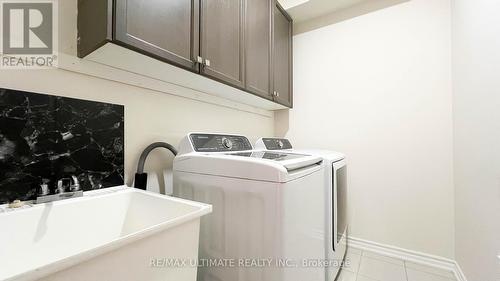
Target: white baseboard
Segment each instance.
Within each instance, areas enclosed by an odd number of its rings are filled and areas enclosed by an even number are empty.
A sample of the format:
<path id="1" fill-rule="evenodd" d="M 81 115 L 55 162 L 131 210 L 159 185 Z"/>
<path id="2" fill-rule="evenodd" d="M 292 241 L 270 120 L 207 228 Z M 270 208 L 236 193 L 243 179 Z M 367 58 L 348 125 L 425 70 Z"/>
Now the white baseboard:
<path id="1" fill-rule="evenodd" d="M 461 268 L 457 262 L 455 260 L 455 268 L 454 272 L 455 276 L 456 277 L 458 281 L 467 281 L 467 279 Z"/>
<path id="2" fill-rule="evenodd" d="M 458 281 L 468 281 L 457 262 L 451 259 L 446 258 L 424 253 L 410 250 L 398 247 L 374 242 L 354 237 L 348 237 L 348 246 L 377 253 L 383 255 L 400 259 L 420 264 L 453 272 Z"/>

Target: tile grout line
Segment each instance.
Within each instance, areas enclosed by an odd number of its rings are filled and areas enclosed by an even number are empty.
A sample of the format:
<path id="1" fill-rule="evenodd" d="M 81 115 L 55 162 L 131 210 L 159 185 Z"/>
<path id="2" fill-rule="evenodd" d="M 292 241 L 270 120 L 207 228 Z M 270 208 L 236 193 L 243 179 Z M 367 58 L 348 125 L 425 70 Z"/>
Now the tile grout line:
<path id="1" fill-rule="evenodd" d="M 396 263 L 374 257 L 368 256 L 364 256 L 365 250 L 363 250 L 361 254 L 361 258 L 360 263 L 356 277 L 355 281 L 357 281 L 359 276 L 360 276 L 359 272 L 361 267 L 361 263 L 364 257 L 365 258 L 372 259 L 377 261 L 380 262 L 391 264 L 391 265 L 403 267 L 404 273 L 404 281 L 409 281 L 409 279 L 407 269 L 407 261 L 404 259 L 397 259 L 400 260 L 402 264 L 398 263 Z M 361 276 L 366 277 L 375 281 L 374 279 L 365 275 L 361 275 Z"/>
<path id="2" fill-rule="evenodd" d="M 368 252 L 376 255 L 374 256 L 366 256 L 367 258 L 383 262 L 388 263 L 394 265 L 400 266 L 405 266 L 404 262 L 405 260 L 401 258 L 397 258 L 381 254 L 379 254 L 375 252 L 367 251 Z M 391 259 L 389 260 L 385 259 L 383 259 L 383 257 L 387 258 Z M 390 261 L 390 260 L 397 260 L 398 262 Z M 399 262 L 404 263 L 402 265 Z M 377 257 L 378 256 L 380 257 Z"/>
<path id="3" fill-rule="evenodd" d="M 426 267 L 429 269 L 420 269 L 409 267 L 408 267 L 407 263 L 412 261 L 404 260 L 405 268 L 406 273 L 408 269 L 416 271 L 427 274 L 433 276 L 442 278 L 447 279 L 451 281 L 457 281 L 457 279 L 456 277 L 452 277 L 446 276 L 444 274 L 436 273 L 438 272 L 433 272 L 429 270 L 431 268 L 435 270 L 436 268 L 428 266 Z M 452 274 L 453 276 L 454 274 L 454 272 L 449 270 L 441 269 L 439 269 L 440 271 Z"/>
<path id="4" fill-rule="evenodd" d="M 409 270 L 415 270 L 422 273 L 432 276 L 446 279 L 449 281 L 459 281 L 456 276 L 451 277 L 451 276 L 436 272 L 429 271 L 429 269 L 438 269 L 444 273 L 449 273 L 453 274 L 453 271 L 434 267 L 432 266 L 420 264 L 423 266 L 427 267 L 428 269 L 414 269 L 409 267 L 409 263 L 415 263 L 411 261 L 404 258 L 397 258 L 387 255 L 381 254 L 371 251 L 364 250 L 357 248 L 360 252 L 360 259 L 359 266 L 356 273 L 354 281 L 358 281 L 360 276 L 365 277 L 371 279 L 371 277 L 364 275 L 360 274 L 360 270 L 363 259 L 364 258 L 372 259 L 377 261 L 386 263 L 391 264 L 397 266 L 402 266 L 404 270 L 404 275 L 405 281 L 409 281 Z M 376 256 L 365 256 L 366 253 L 373 253 L 381 256 L 382 257 L 387 257 L 392 259 L 401 261 L 402 264 L 383 259 Z"/>
<path id="5" fill-rule="evenodd" d="M 358 266 L 358 269 L 356 270 L 355 281 L 357 281 L 359 276 L 359 273 L 360 269 L 363 256 L 363 252 L 365 251 L 361 250 L 360 251 L 360 258 Z"/>
<path id="6" fill-rule="evenodd" d="M 407 269 L 407 261 L 403 259 L 404 270 L 405 272 L 406 281 L 410 281 L 409 280 Z"/>

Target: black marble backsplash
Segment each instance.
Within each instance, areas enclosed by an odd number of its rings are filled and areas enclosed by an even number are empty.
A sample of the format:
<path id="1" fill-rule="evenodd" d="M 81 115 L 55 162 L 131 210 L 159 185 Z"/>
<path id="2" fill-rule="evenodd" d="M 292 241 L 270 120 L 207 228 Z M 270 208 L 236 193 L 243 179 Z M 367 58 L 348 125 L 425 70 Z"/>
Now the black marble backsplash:
<path id="1" fill-rule="evenodd" d="M 124 185 L 124 106 L 118 105 L 5 89 L 0 88 L 0 205 L 16 199 L 25 200 L 34 199 L 43 191 L 53 194 L 61 191 L 61 184 L 66 187 L 75 182 L 81 190 L 85 191 L 120 185 Z"/>

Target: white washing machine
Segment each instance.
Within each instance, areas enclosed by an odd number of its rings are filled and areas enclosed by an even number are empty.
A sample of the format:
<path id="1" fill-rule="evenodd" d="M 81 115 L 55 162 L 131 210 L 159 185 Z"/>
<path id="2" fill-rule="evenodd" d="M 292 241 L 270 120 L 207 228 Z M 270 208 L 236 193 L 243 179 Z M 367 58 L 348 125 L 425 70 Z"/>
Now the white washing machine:
<path id="1" fill-rule="evenodd" d="M 346 173 L 347 169 L 345 155 L 337 152 L 324 150 L 312 150 L 294 149 L 289 140 L 277 138 L 260 138 L 255 145 L 255 149 L 261 150 L 308 154 L 322 157 L 325 168 L 325 206 L 326 210 L 325 225 L 325 255 L 328 262 L 326 272 L 326 280 L 331 281 L 335 280 L 340 270 L 341 261 L 344 261 L 347 248 L 347 233 L 348 229 L 347 218 L 347 182 Z"/>
<path id="2" fill-rule="evenodd" d="M 325 281 L 324 267 L 317 263 L 325 259 L 324 244 L 324 224 L 325 218 L 324 189 L 323 184 L 325 175 L 321 157 L 289 152 L 255 151 L 247 138 L 243 136 L 211 134 L 198 134 L 192 133 L 182 140 L 178 154 L 174 160 L 174 196 L 211 204 L 214 212 L 202 218 L 200 237 L 198 281 Z"/>

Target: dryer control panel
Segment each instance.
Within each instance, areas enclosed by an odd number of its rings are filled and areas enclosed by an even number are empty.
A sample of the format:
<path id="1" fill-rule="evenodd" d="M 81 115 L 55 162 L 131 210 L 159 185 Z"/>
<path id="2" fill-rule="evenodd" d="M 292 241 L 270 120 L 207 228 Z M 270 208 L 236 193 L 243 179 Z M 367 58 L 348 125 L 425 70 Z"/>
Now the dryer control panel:
<path id="1" fill-rule="evenodd" d="M 289 140 L 288 139 L 274 138 L 262 138 L 262 141 L 264 145 L 267 150 L 275 150 L 292 149 L 292 146 Z"/>
<path id="2" fill-rule="evenodd" d="M 196 152 L 225 152 L 240 151 L 253 150 L 252 146 L 247 138 L 243 136 L 229 135 L 207 134 L 190 134 L 190 140 L 193 147 Z"/>

